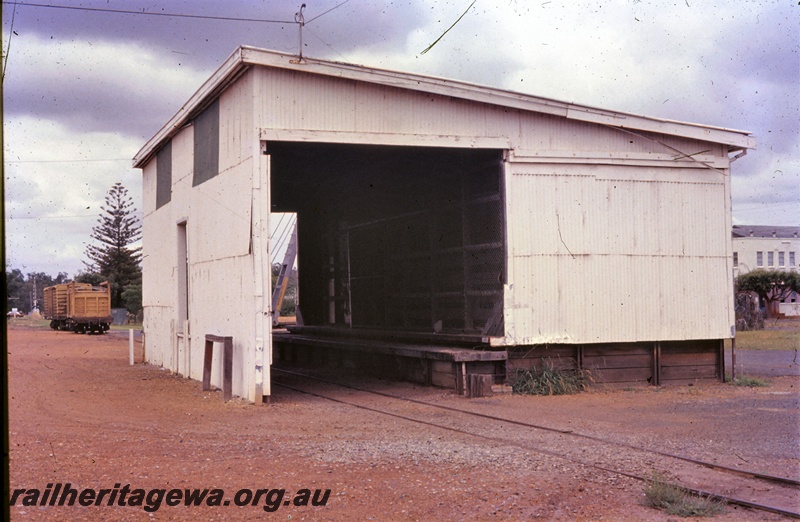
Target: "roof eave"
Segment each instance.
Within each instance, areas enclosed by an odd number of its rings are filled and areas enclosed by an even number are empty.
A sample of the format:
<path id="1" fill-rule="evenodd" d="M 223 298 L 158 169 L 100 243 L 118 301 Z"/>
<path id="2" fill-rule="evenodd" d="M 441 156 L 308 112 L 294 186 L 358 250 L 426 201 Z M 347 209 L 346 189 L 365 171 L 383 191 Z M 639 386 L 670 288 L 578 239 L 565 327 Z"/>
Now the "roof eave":
<path id="1" fill-rule="evenodd" d="M 164 143 L 171 138 L 192 119 L 209 105 L 229 85 L 238 79 L 249 67 L 243 60 L 244 47 L 239 47 L 202 85 L 186 102 L 170 120 L 153 136 L 147 142 L 133 158 L 133 168 L 143 168 L 158 151 Z"/>
<path id="2" fill-rule="evenodd" d="M 755 149 L 756 143 L 751 132 L 638 115 L 577 104 L 459 81 L 350 64 L 305 58 L 299 63 L 296 56 L 249 47 L 242 47 L 244 59 L 250 64 L 297 70 L 354 80 L 389 85 L 405 89 L 437 94 L 524 110 L 559 116 L 569 119 L 627 129 L 674 135 L 728 145 L 732 150 Z"/>
<path id="3" fill-rule="evenodd" d="M 141 149 L 134 158 L 134 168 L 143 168 L 165 142 L 216 98 L 226 87 L 237 79 L 252 65 L 287 69 L 391 86 L 485 103 L 558 116 L 573 120 L 630 130 L 672 135 L 727 145 L 730 151 L 756 148 L 756 142 L 750 132 L 644 116 L 581 105 L 453 80 L 309 58 L 298 60 L 297 56 L 245 46 L 240 46 L 157 133 Z"/>

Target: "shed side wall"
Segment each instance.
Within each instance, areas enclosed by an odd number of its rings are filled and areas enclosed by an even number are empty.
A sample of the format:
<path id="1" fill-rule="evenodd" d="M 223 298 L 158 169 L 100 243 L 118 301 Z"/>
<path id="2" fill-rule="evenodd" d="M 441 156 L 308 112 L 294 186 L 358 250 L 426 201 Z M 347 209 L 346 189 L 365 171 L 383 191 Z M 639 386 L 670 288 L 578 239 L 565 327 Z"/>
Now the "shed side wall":
<path id="1" fill-rule="evenodd" d="M 728 338 L 733 320 L 730 270 L 728 153 L 724 145 L 691 139 L 626 130 L 463 100 L 335 78 L 263 68 L 254 73 L 264 81 L 262 136 L 271 139 L 422 145 L 487 146 L 501 142 L 510 152 L 506 184 L 507 267 L 509 276 L 505 301 L 506 337 L 499 344 L 625 342 L 651 340 Z"/>
<path id="2" fill-rule="evenodd" d="M 510 162 L 507 173 L 509 276 L 505 304 L 506 344 L 583 343 L 730 338 L 732 292 L 729 271 L 727 174 L 703 168 L 680 168 L 603 165 L 557 165 L 519 162 Z"/>
<path id="3" fill-rule="evenodd" d="M 219 172 L 197 186 L 192 186 L 194 155 L 193 126 L 188 126 L 172 139 L 172 201 L 155 211 L 155 188 L 156 161 L 151 161 L 143 172 L 144 221 L 143 264 L 146 352 L 148 361 L 197 380 L 202 379 L 204 346 L 206 333 L 234 337 L 233 376 L 233 394 L 255 401 L 255 288 L 253 258 L 251 247 L 254 163 L 259 143 L 253 115 L 253 85 L 250 75 L 245 75 L 221 95 L 219 101 Z M 188 255 L 188 334 L 177 335 L 185 329 L 178 315 L 178 272 L 177 231 L 179 223 L 185 223 Z M 221 350 L 216 349 L 212 364 L 212 385 L 221 387 Z"/>

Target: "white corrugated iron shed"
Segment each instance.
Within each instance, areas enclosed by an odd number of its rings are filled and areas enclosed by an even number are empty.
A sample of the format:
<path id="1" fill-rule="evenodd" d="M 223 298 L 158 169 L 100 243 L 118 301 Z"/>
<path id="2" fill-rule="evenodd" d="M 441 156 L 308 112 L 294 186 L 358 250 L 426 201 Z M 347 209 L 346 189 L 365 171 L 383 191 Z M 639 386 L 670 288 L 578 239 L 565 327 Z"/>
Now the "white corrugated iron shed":
<path id="1" fill-rule="evenodd" d="M 461 298 L 438 287 L 435 281 L 419 292 L 399 287 L 412 285 L 386 267 L 394 258 L 388 254 L 359 281 L 336 281 L 351 294 L 349 306 L 333 314 L 339 326 L 356 326 L 359 308 L 373 307 L 391 319 L 361 313 L 363 326 L 419 330 L 440 328 L 480 332 L 495 346 L 701 340 L 730 338 L 733 322 L 731 275 L 730 155 L 756 147 L 748 132 L 627 114 L 455 81 L 293 56 L 241 46 L 134 158 L 134 166 L 144 170 L 144 300 L 149 360 L 198 379 L 202 368 L 202 336 L 207 333 L 235 336 L 234 393 L 253 400 L 260 391 L 269 395 L 268 368 L 270 364 L 268 210 L 295 206 L 313 214 L 320 208 L 355 245 L 373 232 L 382 238 L 409 216 L 422 216 L 423 226 L 450 218 L 428 207 L 387 207 L 383 215 L 349 214 L 329 201 L 341 197 L 352 207 L 365 206 L 364 196 L 323 185 L 327 179 L 347 180 L 346 160 L 353 162 L 353 180 L 365 183 L 380 154 L 435 172 L 434 162 L 466 165 L 490 161 L 494 150 L 499 160 L 485 174 L 497 182 L 493 193 L 456 203 L 465 236 L 455 246 L 423 255 L 440 273 L 480 271 L 475 264 L 497 257 L 497 275 L 479 290 L 462 281 Z M 501 215 L 497 236 L 481 244 L 466 237 L 471 214 L 494 201 Z M 305 248 L 311 258 L 335 257 L 308 238 L 326 227 L 318 223 L 307 229 Z M 390 286 L 397 300 L 377 303 L 379 292 L 365 281 L 380 277 L 384 295 Z M 474 172 L 461 179 L 454 166 L 452 174 L 466 194 L 483 174 Z M 427 174 L 414 182 L 426 192 L 446 192 L 448 185 L 427 180 Z M 420 294 L 434 295 L 422 319 L 412 317 Z M 323 325 L 329 320 L 313 311 L 302 293 L 305 274 L 301 263 L 301 307 Z M 389 167 L 383 181 L 399 194 L 405 182 Z M 499 296 L 500 329 L 488 327 L 494 296 Z M 312 200 L 316 191 L 329 191 L 313 205 L 290 195 L 302 188 Z M 411 268 L 419 257 L 401 255 L 397 263 Z M 311 275 L 311 286 L 327 287 L 327 279 Z M 330 155 L 331 174 L 307 174 L 326 169 L 325 153 Z M 370 165 L 359 163 L 359 157 L 372 157 Z M 455 189 L 448 201 L 461 197 Z"/>

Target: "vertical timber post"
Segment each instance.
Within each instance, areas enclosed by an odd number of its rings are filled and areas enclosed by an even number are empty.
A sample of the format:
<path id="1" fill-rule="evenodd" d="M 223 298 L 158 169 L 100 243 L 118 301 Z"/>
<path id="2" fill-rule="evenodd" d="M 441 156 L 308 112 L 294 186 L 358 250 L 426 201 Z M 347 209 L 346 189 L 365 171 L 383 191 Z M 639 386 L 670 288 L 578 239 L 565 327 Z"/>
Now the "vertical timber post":
<path id="1" fill-rule="evenodd" d="M 205 340 L 203 374 L 202 383 L 202 391 L 210 391 L 211 387 L 210 383 L 211 381 L 211 370 L 213 354 L 213 341 L 208 338 L 208 335 Z"/>
<path id="2" fill-rule="evenodd" d="M 654 384 L 660 387 L 661 383 L 661 343 L 657 341 L 654 346 L 654 370 L 655 368 L 654 377 Z"/>
<path id="3" fill-rule="evenodd" d="M 134 333 L 133 328 L 129 329 L 129 365 L 133 366 L 134 364 Z"/>
<path id="4" fill-rule="evenodd" d="M 233 344 L 232 337 L 225 337 L 223 341 L 223 400 L 228 401 L 232 399 L 232 374 L 233 352 Z"/>

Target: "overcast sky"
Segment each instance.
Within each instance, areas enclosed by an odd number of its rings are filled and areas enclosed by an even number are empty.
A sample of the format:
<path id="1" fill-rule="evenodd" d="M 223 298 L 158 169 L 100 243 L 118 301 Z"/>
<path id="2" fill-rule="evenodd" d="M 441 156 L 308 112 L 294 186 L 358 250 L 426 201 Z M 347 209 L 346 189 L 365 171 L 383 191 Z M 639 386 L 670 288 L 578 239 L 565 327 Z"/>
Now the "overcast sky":
<path id="1" fill-rule="evenodd" d="M 800 225 L 800 6 L 796 0 L 772 1 L 630 0 L 582 1 L 475 0 L 426 1 L 306 0 L 303 52 L 306 56 L 457 79 L 607 109 L 751 131 L 759 145 L 732 165 L 733 221 L 740 224 Z M 25 6 L 23 2 L 3 2 L 4 100 L 6 259 L 8 268 L 74 275 L 83 269 L 84 250 L 109 188 L 118 180 L 128 188 L 137 208 L 141 209 L 141 172 L 132 168 L 131 158 L 240 44 L 297 53 L 299 32 L 293 20 L 301 2 L 258 0 L 30 0 L 38 4 L 196 16 L 176 17 Z M 466 11 L 465 15 L 428 53 L 421 53 Z M 196 17 L 225 17 L 284 22 L 226 21 Z"/>

